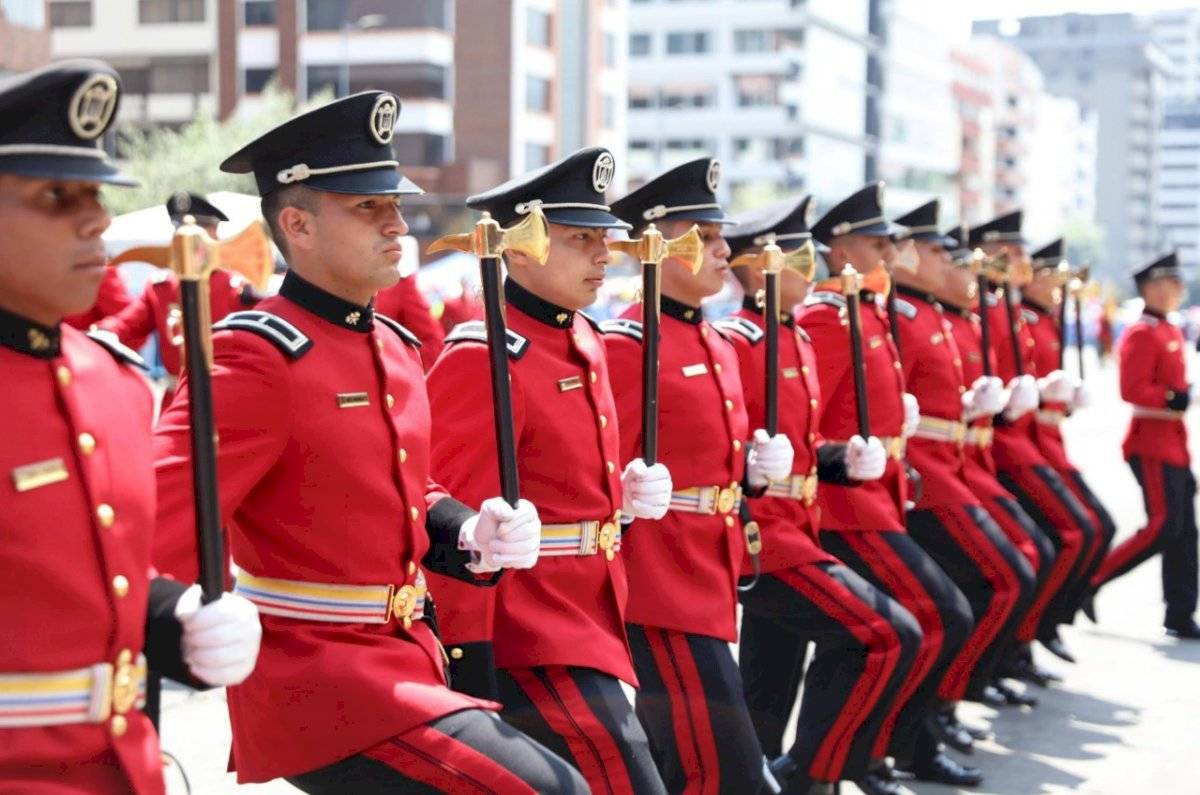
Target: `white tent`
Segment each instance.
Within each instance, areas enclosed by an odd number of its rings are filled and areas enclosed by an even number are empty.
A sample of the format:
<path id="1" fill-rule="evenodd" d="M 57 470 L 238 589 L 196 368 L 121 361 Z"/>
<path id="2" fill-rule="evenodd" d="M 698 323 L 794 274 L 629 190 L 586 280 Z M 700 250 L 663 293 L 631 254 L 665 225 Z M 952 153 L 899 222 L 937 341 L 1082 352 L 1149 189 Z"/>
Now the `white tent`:
<path id="1" fill-rule="evenodd" d="M 115 217 L 103 236 L 108 256 L 115 256 L 132 247 L 148 245 L 165 245 L 170 242 L 174 229 L 163 203 Z M 206 195 L 207 199 L 230 218 L 229 222 L 222 223 L 218 231 L 220 238 L 229 237 L 241 231 L 253 221 L 261 218 L 260 197 L 229 191 L 222 191 Z"/>

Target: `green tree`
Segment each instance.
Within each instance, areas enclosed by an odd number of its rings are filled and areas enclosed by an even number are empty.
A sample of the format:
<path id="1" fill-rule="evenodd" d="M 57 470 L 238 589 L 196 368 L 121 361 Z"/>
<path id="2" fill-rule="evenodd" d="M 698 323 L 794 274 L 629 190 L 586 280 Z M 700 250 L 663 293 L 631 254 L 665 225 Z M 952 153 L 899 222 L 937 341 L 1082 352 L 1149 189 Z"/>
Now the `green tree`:
<path id="1" fill-rule="evenodd" d="M 211 111 L 204 111 L 178 129 L 164 127 L 126 128 L 119 132 L 119 149 L 124 169 L 141 182 L 139 188 L 107 190 L 105 202 L 112 213 L 118 215 L 162 203 L 174 192 L 184 190 L 205 194 L 223 190 L 254 193 L 253 176 L 228 174 L 219 170 L 220 162 L 253 139 L 289 118 L 296 112 L 294 99 L 291 93 L 270 84 L 252 108 L 243 108 L 226 120 L 218 120 Z M 326 103 L 332 97 L 321 95 L 312 99 L 308 107 Z"/>

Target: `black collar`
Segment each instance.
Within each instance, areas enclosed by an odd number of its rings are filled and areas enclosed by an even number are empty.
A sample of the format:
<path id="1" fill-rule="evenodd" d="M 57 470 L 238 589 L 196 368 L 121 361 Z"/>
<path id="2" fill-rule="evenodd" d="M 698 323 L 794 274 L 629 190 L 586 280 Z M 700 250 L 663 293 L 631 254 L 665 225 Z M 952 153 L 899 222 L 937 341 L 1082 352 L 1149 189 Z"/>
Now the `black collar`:
<path id="1" fill-rule="evenodd" d="M 897 294 L 901 294 L 922 301 L 935 307 L 939 306 L 939 302 L 935 295 L 927 291 L 898 283 L 894 283 L 894 288 Z"/>
<path id="2" fill-rule="evenodd" d="M 1048 316 L 1052 316 L 1053 315 L 1052 311 L 1022 294 L 1022 304 L 1031 309 L 1039 312 Z"/>
<path id="3" fill-rule="evenodd" d="M 942 306 L 949 310 L 960 317 L 966 318 L 967 320 L 971 320 L 975 319 L 976 315 L 974 311 L 964 306 L 960 306 L 957 304 L 953 304 L 948 301 L 941 301 Z"/>
<path id="4" fill-rule="evenodd" d="M 321 318 L 340 327 L 362 333 L 368 333 L 373 327 L 373 319 L 374 315 L 373 302 L 363 306 L 346 301 L 305 280 L 294 271 L 289 270 L 285 276 L 279 290 L 279 294 Z"/>
<path id="5" fill-rule="evenodd" d="M 1145 307 L 1143 310 L 1143 314 L 1156 318 L 1162 321 L 1166 321 L 1167 319 L 1166 315 L 1155 310 Z"/>
<path id="6" fill-rule="evenodd" d="M 757 296 L 753 295 L 745 294 L 742 301 L 742 308 L 747 311 L 757 315 L 765 317 L 765 311 L 764 307 L 759 305 Z M 795 320 L 791 313 L 786 311 L 780 310 L 780 323 L 789 328 L 795 328 Z"/>
<path id="7" fill-rule="evenodd" d="M 59 327 L 46 326 L 0 308 L 0 345 L 11 348 L 21 353 L 43 359 L 52 359 L 60 354 L 61 332 Z"/>
<path id="8" fill-rule="evenodd" d="M 506 301 L 536 320 L 556 328 L 571 328 L 575 312 L 549 302 L 525 288 L 510 277 L 505 279 L 504 288 Z"/>
<path id="9" fill-rule="evenodd" d="M 680 302 L 665 295 L 660 295 L 660 308 L 663 313 L 678 320 L 694 325 L 699 325 L 703 319 L 703 314 L 700 309 Z"/>

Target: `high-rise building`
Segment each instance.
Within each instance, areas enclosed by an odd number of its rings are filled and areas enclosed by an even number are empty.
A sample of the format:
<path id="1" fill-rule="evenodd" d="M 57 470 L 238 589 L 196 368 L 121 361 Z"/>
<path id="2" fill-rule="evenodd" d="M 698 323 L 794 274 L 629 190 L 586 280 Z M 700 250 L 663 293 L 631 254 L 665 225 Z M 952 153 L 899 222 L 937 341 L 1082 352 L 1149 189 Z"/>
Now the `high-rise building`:
<path id="1" fill-rule="evenodd" d="M 50 39 L 47 21 L 47 10 L 44 0 L 0 0 L 0 74 L 11 71 L 28 70 L 45 64 L 50 59 Z"/>
<path id="2" fill-rule="evenodd" d="M 868 91 L 868 58 L 879 44 L 871 37 L 872 11 L 880 13 L 875 0 L 635 0 L 629 10 L 629 177 L 634 184 L 689 158 L 713 154 L 722 160 L 722 199 L 737 209 L 764 203 L 783 195 L 809 191 L 826 203 L 859 188 L 875 172 L 876 136 L 870 133 Z"/>
<path id="3" fill-rule="evenodd" d="M 951 52 L 952 78 L 951 89 L 959 117 L 961 134 L 961 149 L 958 182 L 959 220 L 971 225 L 980 223 L 995 215 L 996 169 L 996 127 L 993 100 L 993 85 L 995 68 L 990 59 L 970 46 L 958 46 Z"/>
<path id="4" fill-rule="evenodd" d="M 1193 7 L 1155 13 L 1147 18 L 1154 43 L 1166 54 L 1169 65 L 1164 84 L 1164 94 L 1167 101 L 1190 101 L 1200 99 L 1200 8 Z"/>
<path id="5" fill-rule="evenodd" d="M 1075 99 L 1085 114 L 1094 113 L 1098 124 L 1097 159 L 1102 165 L 1096 176 L 1096 218 L 1105 235 L 1104 260 L 1097 264 L 1102 271 L 1115 276 L 1133 263 L 1147 260 L 1158 246 L 1157 203 L 1155 193 L 1158 124 L 1168 63 L 1161 51 L 1154 45 L 1148 24 L 1130 14 L 1083 15 L 1068 14 L 1007 21 L 991 20 L 974 22 L 975 34 L 996 36 L 1027 53 L 1044 75 L 1046 92 Z"/>

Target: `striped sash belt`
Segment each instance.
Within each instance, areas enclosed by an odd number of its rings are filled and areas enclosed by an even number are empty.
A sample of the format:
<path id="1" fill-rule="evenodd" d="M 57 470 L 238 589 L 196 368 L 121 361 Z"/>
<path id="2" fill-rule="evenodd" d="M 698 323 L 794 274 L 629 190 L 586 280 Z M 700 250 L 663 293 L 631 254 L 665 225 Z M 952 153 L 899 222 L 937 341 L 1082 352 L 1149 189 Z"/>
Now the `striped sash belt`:
<path id="1" fill-rule="evenodd" d="M 808 474 L 793 474 L 786 480 L 769 482 L 764 495 L 803 501 L 805 506 L 811 506 L 815 500 L 817 494 L 818 482 L 815 466 Z"/>
<path id="2" fill-rule="evenodd" d="M 923 439 L 950 443 L 960 445 L 964 443 L 967 426 L 960 421 L 930 416 L 921 415 L 914 437 Z"/>
<path id="3" fill-rule="evenodd" d="M 742 498 L 741 489 L 738 484 L 732 484 L 728 487 L 712 486 L 693 487 L 672 492 L 669 506 L 670 510 L 711 515 L 728 514 L 737 510 Z"/>
<path id="4" fill-rule="evenodd" d="M 342 623 L 384 624 L 394 619 L 402 622 L 406 628 L 424 617 L 427 590 L 424 572 L 417 568 L 411 583 L 400 585 L 346 585 L 308 582 L 255 576 L 242 570 L 238 575 L 234 591 L 252 601 L 263 614 L 303 620 Z"/>
<path id="5" fill-rule="evenodd" d="M 116 663 L 102 663 L 74 670 L 46 673 L 0 673 L 0 728 L 9 728 L 104 722 L 114 715 L 123 715 L 132 709 L 143 707 L 145 699 L 146 661 L 140 654 L 135 661 L 131 652 L 122 650 Z"/>
<path id="6" fill-rule="evenodd" d="M 612 520 L 602 521 L 597 520 L 560 524 L 543 524 L 542 529 L 539 556 L 592 556 L 602 551 L 608 560 L 612 560 L 621 547 L 621 532 L 618 512 Z"/>
<path id="7" fill-rule="evenodd" d="M 1184 416 L 1184 412 L 1161 408 L 1156 408 L 1133 405 L 1132 416 L 1136 418 L 1155 419 L 1162 420 L 1177 421 L 1182 420 Z"/>

